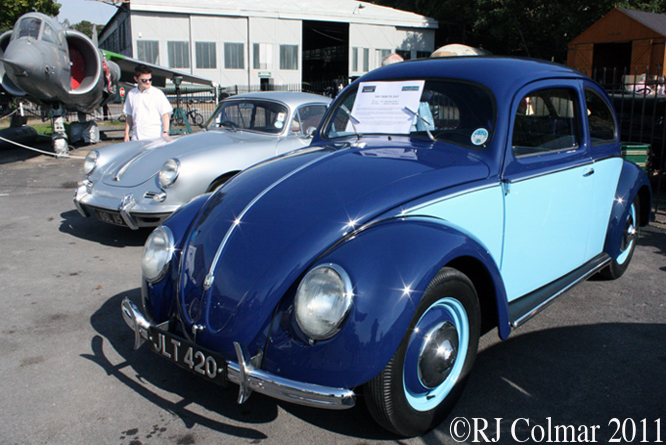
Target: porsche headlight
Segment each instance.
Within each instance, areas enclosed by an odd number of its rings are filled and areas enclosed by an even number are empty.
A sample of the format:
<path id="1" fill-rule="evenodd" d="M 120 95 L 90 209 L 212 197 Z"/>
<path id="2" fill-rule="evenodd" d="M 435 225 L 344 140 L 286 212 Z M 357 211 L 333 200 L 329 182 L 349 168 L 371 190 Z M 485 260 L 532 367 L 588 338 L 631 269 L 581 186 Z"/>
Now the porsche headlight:
<path id="1" fill-rule="evenodd" d="M 153 283 L 162 279 L 173 256 L 174 248 L 174 239 L 171 230 L 165 226 L 161 226 L 154 230 L 145 243 L 142 256 L 142 269 L 143 275 L 147 281 Z"/>
<path id="2" fill-rule="evenodd" d="M 89 152 L 85 159 L 83 167 L 83 174 L 87 176 L 93 172 L 97 165 L 99 157 L 99 151 L 94 150 Z"/>
<path id="3" fill-rule="evenodd" d="M 314 340 L 323 340 L 332 337 L 339 331 L 351 308 L 353 296 L 351 282 L 348 275 L 341 267 L 334 264 L 325 264 L 317 267 L 308 272 L 297 289 L 295 300 L 295 312 L 296 320 L 301 330 L 309 337 Z"/>
<path id="4" fill-rule="evenodd" d="M 159 173 L 158 177 L 159 183 L 162 188 L 166 188 L 170 186 L 177 180 L 179 172 L 180 167 L 180 163 L 177 159 L 173 158 L 166 161 L 162 167 Z"/>

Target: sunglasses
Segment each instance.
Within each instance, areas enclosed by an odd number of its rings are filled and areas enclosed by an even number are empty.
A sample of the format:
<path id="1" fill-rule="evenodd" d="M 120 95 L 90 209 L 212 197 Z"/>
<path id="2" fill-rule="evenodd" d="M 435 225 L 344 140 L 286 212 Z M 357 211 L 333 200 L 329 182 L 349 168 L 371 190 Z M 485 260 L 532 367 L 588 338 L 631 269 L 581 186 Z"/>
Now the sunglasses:
<path id="1" fill-rule="evenodd" d="M 149 79 L 138 79 L 143 83 L 147 83 L 152 82 L 153 79 L 151 78 L 147 78 Z"/>

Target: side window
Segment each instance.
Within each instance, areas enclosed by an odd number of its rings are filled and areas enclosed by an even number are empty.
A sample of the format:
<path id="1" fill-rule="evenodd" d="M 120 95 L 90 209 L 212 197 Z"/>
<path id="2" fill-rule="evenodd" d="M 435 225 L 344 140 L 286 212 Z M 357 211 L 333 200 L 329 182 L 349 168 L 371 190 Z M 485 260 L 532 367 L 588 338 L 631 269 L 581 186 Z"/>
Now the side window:
<path id="1" fill-rule="evenodd" d="M 596 92 L 590 89 L 585 89 L 586 106 L 588 118 L 589 131 L 592 145 L 599 145 L 617 141 L 617 135 L 615 121 L 612 110 L 606 100 Z"/>
<path id="2" fill-rule="evenodd" d="M 304 133 L 311 127 L 318 127 L 327 109 L 326 105 L 307 105 L 299 108 L 294 119 L 296 122 L 298 115 L 298 122 L 299 128 L 294 129 L 294 124 L 292 121 L 292 131 Z"/>
<path id="3" fill-rule="evenodd" d="M 576 104 L 576 94 L 574 90 L 562 88 L 541 90 L 529 93 L 521 100 L 516 114 L 512 138 L 512 145 L 515 156 L 519 157 L 562 150 L 574 149 L 580 146 L 579 141 L 578 120 Z"/>

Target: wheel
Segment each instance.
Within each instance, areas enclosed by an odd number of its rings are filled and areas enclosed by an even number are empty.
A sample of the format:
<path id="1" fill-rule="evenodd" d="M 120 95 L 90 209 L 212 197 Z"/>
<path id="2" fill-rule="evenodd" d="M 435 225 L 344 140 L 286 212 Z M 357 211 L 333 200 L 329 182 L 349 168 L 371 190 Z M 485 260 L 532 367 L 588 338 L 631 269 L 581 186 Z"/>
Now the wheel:
<path id="1" fill-rule="evenodd" d="M 630 207 L 624 226 L 620 248 L 620 253 L 617 258 L 613 259 L 609 265 L 601 271 L 602 277 L 611 280 L 619 279 L 626 271 L 633 256 L 637 240 L 637 232 L 639 225 L 639 214 L 640 207 L 639 198 L 636 196 Z"/>
<path id="2" fill-rule="evenodd" d="M 196 113 L 192 115 L 192 119 L 194 124 L 200 127 L 202 127 L 204 122 L 204 119 L 202 115 L 198 113 Z"/>
<path id="3" fill-rule="evenodd" d="M 383 427 L 401 436 L 410 437 L 423 434 L 443 421 L 461 394 L 475 358 L 480 334 L 480 308 L 475 288 L 466 276 L 455 269 L 443 268 L 428 287 L 418 307 L 414 317 L 396 353 L 380 374 L 365 385 L 367 404 L 372 417 Z"/>
<path id="4" fill-rule="evenodd" d="M 174 123 L 179 126 L 180 126 L 184 125 L 184 121 L 182 116 L 176 116 L 178 117 L 174 117 Z"/>

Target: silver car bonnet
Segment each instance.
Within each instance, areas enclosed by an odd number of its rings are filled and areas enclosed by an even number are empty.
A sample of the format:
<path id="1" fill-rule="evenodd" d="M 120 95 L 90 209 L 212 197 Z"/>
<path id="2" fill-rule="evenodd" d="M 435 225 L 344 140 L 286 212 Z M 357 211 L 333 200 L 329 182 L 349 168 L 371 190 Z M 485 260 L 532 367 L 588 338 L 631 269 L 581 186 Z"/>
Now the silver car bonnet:
<path id="1" fill-rule="evenodd" d="M 103 176 L 102 180 L 104 184 L 117 187 L 135 187 L 146 182 L 157 174 L 168 159 L 177 158 L 219 146 L 238 143 L 248 143 L 275 139 L 275 135 L 266 135 L 249 132 L 208 131 L 170 140 L 157 140 L 142 147 L 138 150 L 127 154 L 109 163 Z"/>

